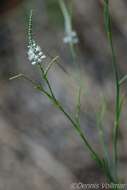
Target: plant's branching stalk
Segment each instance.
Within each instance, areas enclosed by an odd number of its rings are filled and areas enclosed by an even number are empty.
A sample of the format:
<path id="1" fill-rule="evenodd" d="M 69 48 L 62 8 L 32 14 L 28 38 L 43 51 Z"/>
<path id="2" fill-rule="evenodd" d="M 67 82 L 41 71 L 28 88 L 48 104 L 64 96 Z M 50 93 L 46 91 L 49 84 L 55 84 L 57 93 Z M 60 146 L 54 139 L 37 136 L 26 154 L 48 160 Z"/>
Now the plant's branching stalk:
<path id="1" fill-rule="evenodd" d="M 106 150 L 103 151 L 105 151 L 105 157 L 101 158 L 91 145 L 88 140 L 81 127 L 80 122 L 80 112 L 81 106 L 80 102 L 81 92 L 81 79 L 79 76 L 79 82 L 80 86 L 78 94 L 78 97 L 76 111 L 76 116 L 74 117 L 67 111 L 61 103 L 56 97 L 49 80 L 48 77 L 48 73 L 51 68 L 54 64 L 56 61 L 57 63 L 58 56 L 57 56 L 53 59 L 51 61 L 45 71 L 44 68 L 41 64 L 42 59 L 46 57 L 41 51 L 40 47 L 37 45 L 33 39 L 32 34 L 32 19 L 33 11 L 31 10 L 29 19 L 28 34 L 29 46 L 29 51 L 28 55 L 29 61 L 38 66 L 41 73 L 42 80 L 44 81 L 48 88 L 48 90 L 43 87 L 42 85 L 37 83 L 25 75 L 23 74 L 19 74 L 15 76 L 10 78 L 10 80 L 23 78 L 31 83 L 36 89 L 47 97 L 65 116 L 72 125 L 72 126 L 78 134 L 82 140 L 84 145 L 88 150 L 92 158 L 96 161 L 97 165 L 101 168 L 109 181 L 113 183 L 117 183 L 117 172 L 118 152 L 117 148 L 118 140 L 118 136 L 120 121 L 120 115 L 122 107 L 123 102 L 121 98 L 120 97 L 120 85 L 125 81 L 127 77 L 122 78 L 119 82 L 119 75 L 117 66 L 115 53 L 114 49 L 112 36 L 111 21 L 109 10 L 109 0 L 104 0 L 104 13 L 105 25 L 111 50 L 113 67 L 115 78 L 116 97 L 115 100 L 115 119 L 113 133 L 113 139 L 114 161 L 115 174 L 113 177 L 111 170 Z M 72 56 L 74 56 L 74 48 L 73 44 L 77 43 L 78 39 L 76 33 L 72 29 L 72 25 L 71 18 L 68 11 L 66 6 L 63 0 L 59 0 L 60 5 L 65 21 L 65 31 L 67 36 L 64 39 L 65 43 L 69 43 L 72 52 Z M 102 128 L 98 128 L 100 129 L 102 141 L 104 140 Z M 104 149 L 105 149 L 105 143 L 104 145 Z M 103 118 L 103 114 L 102 112 L 102 116 Z"/>
<path id="2" fill-rule="evenodd" d="M 50 91 L 50 95 L 49 92 L 47 96 L 47 92 L 42 88 L 42 93 L 44 93 L 51 101 L 65 116 L 70 122 L 72 125 L 72 126 L 81 138 L 85 146 L 88 150 L 93 160 L 95 160 L 98 166 L 99 167 L 101 168 L 107 177 L 107 180 L 108 178 L 110 182 L 114 182 L 115 184 L 115 181 L 111 174 L 110 173 L 110 169 L 106 163 L 107 163 L 107 162 L 100 158 L 100 157 L 94 150 L 88 141 L 88 140 L 84 134 L 84 132 L 82 130 L 79 122 L 75 121 L 71 115 L 67 112 L 59 101 L 60 100 L 57 100 L 55 96 L 50 83 L 48 78 L 46 77 L 44 78 L 43 78 L 48 86 Z M 44 77 L 44 71 L 41 65 L 40 64 L 40 68 L 42 73 L 42 77 Z M 107 168 L 105 167 L 106 165 L 107 167 Z"/>
<path id="3" fill-rule="evenodd" d="M 20 79 L 22 78 L 28 81 L 33 84 L 34 87 L 36 88 L 38 86 L 36 82 L 31 79 L 27 76 L 21 73 L 22 74 L 18 74 L 10 78 L 9 80 Z"/>
<path id="4" fill-rule="evenodd" d="M 20 79 L 22 78 L 31 83 L 35 89 L 39 90 L 41 92 L 45 95 L 51 100 L 52 98 L 52 96 L 45 90 L 41 84 L 38 84 L 33 80 L 27 76 L 23 74 L 20 74 L 16 75 L 10 78 L 9 80 Z"/>
<path id="5" fill-rule="evenodd" d="M 20 74 L 22 73 L 18 74 L 9 78 L 9 80 L 12 80 L 20 78 L 24 76 L 24 74 Z"/>
<path id="6" fill-rule="evenodd" d="M 51 97 L 52 97 L 51 99 L 52 101 L 67 118 L 71 123 L 74 128 L 78 133 L 83 141 L 85 145 L 89 151 L 93 159 L 96 160 L 99 166 L 102 167 L 102 163 L 100 158 L 97 153 L 96 153 L 88 142 L 87 138 L 84 135 L 83 131 L 82 131 L 80 126 L 78 122 L 78 125 L 77 122 L 75 122 L 68 112 L 67 113 L 61 104 L 56 98 L 53 91 L 49 81 L 47 77 L 47 76 L 44 75 L 44 70 L 41 64 L 39 64 L 39 67 L 41 71 L 42 79 L 44 79 L 49 89 Z"/>
<path id="7" fill-rule="evenodd" d="M 65 111 L 65 110 L 61 103 L 55 98 L 52 88 L 48 79 L 46 78 L 44 79 L 47 84 L 48 82 L 48 84 L 51 94 L 46 91 L 41 84 L 38 84 L 27 76 L 23 74 L 20 74 L 16 75 L 10 78 L 10 80 L 19 79 L 23 78 L 32 84 L 35 89 L 39 90 L 39 92 L 40 92 L 47 97 L 48 97 L 51 102 L 61 111 L 70 122 L 72 125 L 72 126 L 76 131 L 81 138 L 85 146 L 88 150 L 92 158 L 93 159 L 95 160 L 97 164 L 103 171 L 109 180 L 113 182 L 114 180 L 110 174 L 110 172 L 105 168 L 106 162 L 103 161 L 94 150 L 90 144 L 89 143 L 86 137 L 85 137 L 83 132 L 79 124 L 78 125 L 76 121 L 75 123 L 75 121 L 67 111 Z M 43 71 L 43 68 L 41 68 L 41 71 Z"/>
<path id="8" fill-rule="evenodd" d="M 53 97 L 54 101 L 56 98 L 54 94 L 48 79 L 46 75 L 45 74 L 44 70 L 41 64 L 37 64 L 39 65 L 39 68 L 41 72 L 42 80 L 44 79 L 48 87 L 52 97 Z"/>

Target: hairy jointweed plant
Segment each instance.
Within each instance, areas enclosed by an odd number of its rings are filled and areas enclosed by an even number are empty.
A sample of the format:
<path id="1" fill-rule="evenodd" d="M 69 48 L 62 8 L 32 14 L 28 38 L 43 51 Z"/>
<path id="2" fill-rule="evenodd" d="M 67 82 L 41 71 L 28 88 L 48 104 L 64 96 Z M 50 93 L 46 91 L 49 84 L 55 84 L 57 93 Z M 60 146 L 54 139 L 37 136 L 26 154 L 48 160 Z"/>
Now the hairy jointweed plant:
<path id="1" fill-rule="evenodd" d="M 113 37 L 112 33 L 111 20 L 109 8 L 109 0 L 104 0 L 104 18 L 105 28 L 107 36 L 111 50 L 113 70 L 114 72 L 115 96 L 115 110 L 114 117 L 113 136 L 112 140 L 113 146 L 113 154 L 112 159 L 109 153 L 108 148 L 105 143 L 104 138 L 104 132 L 101 123 L 103 120 L 105 108 L 105 103 L 103 103 L 101 111 L 97 117 L 97 126 L 99 130 L 100 138 L 104 154 L 100 156 L 98 153 L 89 142 L 86 136 L 81 127 L 80 122 L 80 107 L 81 85 L 79 89 L 76 109 L 76 113 L 75 117 L 70 113 L 66 109 L 62 104 L 56 97 L 54 93 L 48 77 L 48 71 L 52 68 L 53 64 L 57 62 L 58 56 L 52 59 L 46 69 L 43 64 L 45 63 L 44 58 L 46 58 L 40 47 L 33 38 L 32 31 L 32 16 L 33 12 L 31 11 L 30 13 L 28 31 L 28 58 L 31 64 L 36 65 L 40 69 L 42 80 L 46 83 L 47 88 L 40 84 L 38 84 L 33 80 L 23 74 L 18 74 L 10 79 L 23 78 L 31 83 L 37 90 L 48 98 L 65 116 L 70 122 L 84 144 L 85 148 L 89 151 L 91 157 L 101 169 L 106 177 L 109 183 L 116 184 L 120 183 L 118 172 L 118 139 L 120 123 L 120 119 L 123 101 L 123 97 L 122 97 L 120 92 L 120 88 L 123 83 L 127 78 L 127 75 L 120 79 L 119 72 L 116 60 L 115 52 L 113 42 Z M 78 38 L 76 32 L 72 28 L 72 16 L 67 8 L 63 0 L 58 0 L 59 6 L 63 15 L 65 23 L 65 31 L 66 35 L 63 40 L 66 43 L 68 43 L 73 56 L 75 57 L 74 44 L 78 43 Z M 112 186 L 112 189 L 118 189 L 117 186 Z"/>

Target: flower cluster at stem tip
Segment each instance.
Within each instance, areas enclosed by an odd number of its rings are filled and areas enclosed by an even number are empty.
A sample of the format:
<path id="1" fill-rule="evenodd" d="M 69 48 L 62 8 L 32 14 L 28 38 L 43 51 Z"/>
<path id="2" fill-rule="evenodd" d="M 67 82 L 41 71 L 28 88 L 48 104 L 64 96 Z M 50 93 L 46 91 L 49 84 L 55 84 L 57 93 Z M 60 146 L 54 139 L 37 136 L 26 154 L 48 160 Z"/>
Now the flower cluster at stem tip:
<path id="1" fill-rule="evenodd" d="M 39 45 L 38 46 L 34 40 L 33 39 L 32 44 L 31 42 L 28 46 L 28 58 L 32 65 L 38 64 L 42 62 L 42 60 L 46 58 L 46 57 L 42 51 Z"/>
<path id="2" fill-rule="evenodd" d="M 64 43 L 68 43 L 77 44 L 78 43 L 78 39 L 77 34 L 76 32 L 72 30 L 72 31 L 66 33 L 68 34 L 64 37 L 63 41 Z"/>

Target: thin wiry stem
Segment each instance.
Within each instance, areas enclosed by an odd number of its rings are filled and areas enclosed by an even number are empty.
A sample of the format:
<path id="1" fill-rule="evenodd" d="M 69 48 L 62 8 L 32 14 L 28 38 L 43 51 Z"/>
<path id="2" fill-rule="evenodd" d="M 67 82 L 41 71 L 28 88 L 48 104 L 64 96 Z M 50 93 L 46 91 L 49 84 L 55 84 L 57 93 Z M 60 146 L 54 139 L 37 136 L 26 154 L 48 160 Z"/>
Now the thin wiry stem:
<path id="1" fill-rule="evenodd" d="M 127 82 L 127 75 L 123 76 L 119 81 L 119 85 L 122 85 L 126 80 Z"/>
<path id="2" fill-rule="evenodd" d="M 48 78 L 46 77 L 43 78 L 44 80 L 47 84 L 49 88 L 51 94 L 49 95 L 51 96 L 47 96 L 47 94 L 43 91 L 41 92 L 45 93 L 45 95 L 49 98 L 51 102 L 57 106 L 57 107 L 65 116 L 70 122 L 72 125 L 72 126 L 81 138 L 85 146 L 88 150 L 92 158 L 93 159 L 95 160 L 97 164 L 103 171 L 107 177 L 107 178 L 110 182 L 114 182 L 115 184 L 115 181 L 111 174 L 110 173 L 109 166 L 108 168 L 106 167 L 107 165 L 106 161 L 105 161 L 99 157 L 101 156 L 97 155 L 99 154 L 95 152 L 93 148 L 88 141 L 88 140 L 84 134 L 84 133 L 81 128 L 80 123 L 80 122 L 75 121 L 71 115 L 67 112 L 63 106 L 55 96 L 50 83 Z M 40 68 L 42 73 L 42 77 L 44 76 L 43 73 L 44 71 L 42 66 L 40 64 Z"/>
<path id="3" fill-rule="evenodd" d="M 37 84 L 36 82 L 27 76 L 23 74 L 18 74 L 14 76 L 9 79 L 10 80 L 19 79 L 23 78 L 24 79 L 32 84 L 34 88 L 42 92 L 44 93 L 42 94 L 44 94 L 49 98 L 51 99 L 52 97 L 43 87 L 41 84 Z"/>
<path id="4" fill-rule="evenodd" d="M 115 52 L 113 42 L 112 32 L 111 23 L 111 19 L 109 9 L 109 0 L 104 0 L 105 6 L 104 5 L 105 9 L 104 15 L 105 13 L 105 19 L 106 31 L 107 33 L 110 46 L 112 55 L 112 61 L 114 73 L 115 79 L 115 92 L 116 90 L 115 97 L 115 118 L 113 132 L 113 154 L 114 164 L 115 176 L 117 179 L 117 175 L 118 159 L 118 136 L 120 124 L 120 93 L 119 76 L 118 67 L 117 65 Z"/>
<path id="5" fill-rule="evenodd" d="M 57 61 L 59 57 L 60 56 L 55 56 L 57 57 L 53 58 L 47 67 L 44 72 L 44 76 L 47 76 L 49 71 L 52 67 L 53 65 L 58 63 L 58 61 Z"/>
<path id="6" fill-rule="evenodd" d="M 93 158 L 98 162 L 98 166 L 99 165 L 103 164 L 101 162 L 101 160 L 98 155 L 93 149 L 91 145 L 89 143 L 87 139 L 84 135 L 83 131 L 82 131 L 80 126 L 79 123 L 76 123 L 68 112 L 67 113 L 61 103 L 57 100 L 55 96 L 49 81 L 47 77 L 47 76 L 44 75 L 44 70 L 41 64 L 39 64 L 39 69 L 40 67 L 42 77 L 46 83 L 48 87 L 51 94 L 52 99 L 51 97 L 50 99 L 59 109 L 66 117 L 71 123 L 74 128 L 77 132 L 85 144 L 85 145 L 88 149 Z"/>
<path id="7" fill-rule="evenodd" d="M 44 70 L 41 64 L 38 64 L 41 71 L 42 80 L 43 79 L 44 79 L 48 87 L 52 97 L 53 97 L 54 101 L 56 98 L 54 94 L 48 79 L 46 75 L 45 74 Z"/>

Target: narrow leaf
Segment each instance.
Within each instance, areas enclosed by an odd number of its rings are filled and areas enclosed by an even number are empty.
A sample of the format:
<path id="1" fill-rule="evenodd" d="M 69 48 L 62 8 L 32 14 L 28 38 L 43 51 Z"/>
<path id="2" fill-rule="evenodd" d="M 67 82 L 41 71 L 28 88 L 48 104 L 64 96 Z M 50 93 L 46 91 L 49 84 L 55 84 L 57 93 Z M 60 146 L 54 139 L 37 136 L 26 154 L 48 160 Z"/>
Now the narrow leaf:
<path id="1" fill-rule="evenodd" d="M 48 73 L 51 68 L 54 64 L 59 63 L 57 61 L 59 58 L 59 56 L 55 56 L 57 57 L 53 58 L 47 67 L 44 73 L 44 76 L 47 76 Z"/>
<path id="2" fill-rule="evenodd" d="M 127 75 L 126 75 L 120 79 L 119 84 L 120 85 L 122 85 L 127 79 Z"/>

